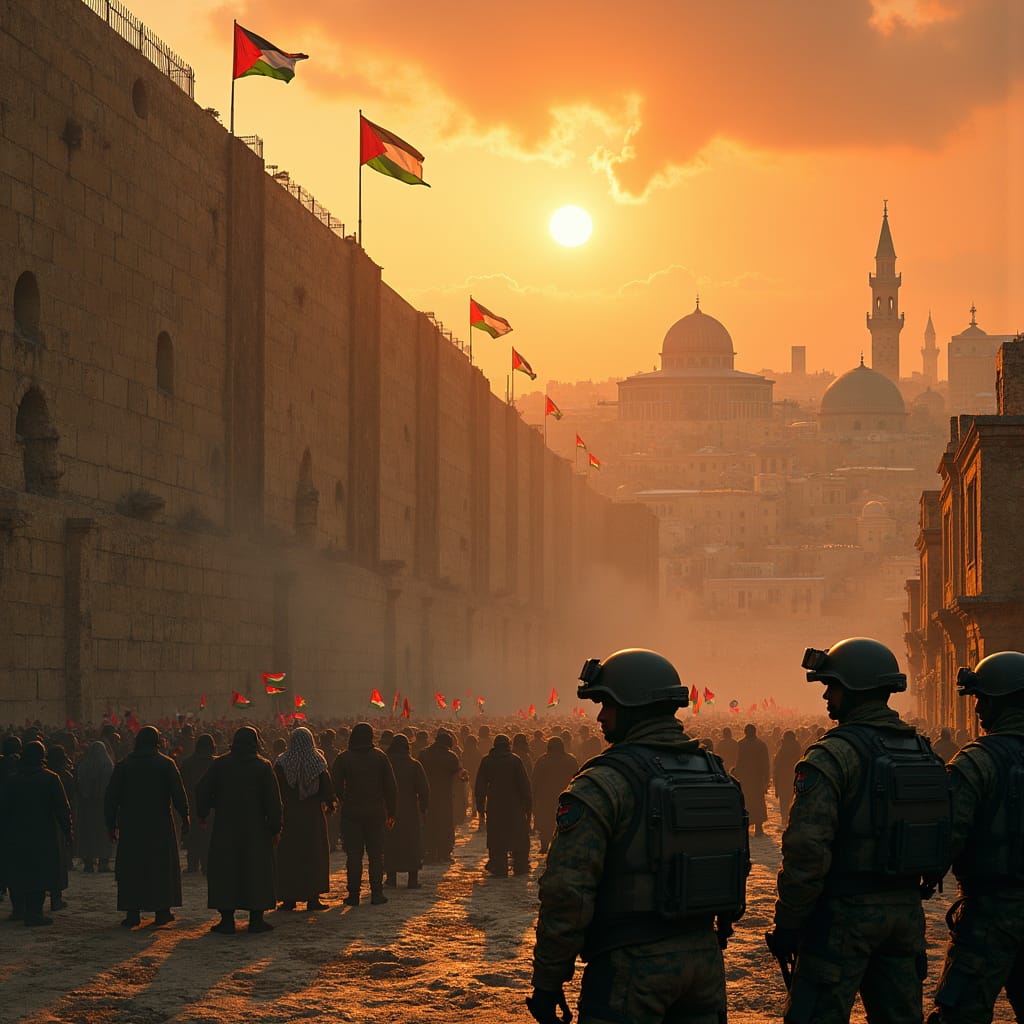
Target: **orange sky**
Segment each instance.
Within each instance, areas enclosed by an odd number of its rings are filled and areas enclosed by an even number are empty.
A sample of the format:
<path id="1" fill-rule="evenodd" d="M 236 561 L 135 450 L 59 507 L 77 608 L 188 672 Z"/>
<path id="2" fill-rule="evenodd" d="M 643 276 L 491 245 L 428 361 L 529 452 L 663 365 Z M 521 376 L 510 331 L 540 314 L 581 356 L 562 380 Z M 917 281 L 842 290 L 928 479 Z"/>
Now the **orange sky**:
<path id="1" fill-rule="evenodd" d="M 662 0 L 490 3 L 357 0 L 127 0 L 132 11 L 196 69 L 196 102 L 219 109 L 228 124 L 232 18 L 283 48 L 310 54 L 290 85 L 249 77 L 236 85 L 236 131 L 263 136 L 267 163 L 279 164 L 354 231 L 357 214 L 357 110 L 405 138 L 424 153 L 428 191 L 363 171 L 363 241 L 391 286 L 466 339 L 469 293 L 514 324 L 514 334 L 498 342 L 474 331 L 474 353 L 496 391 L 503 395 L 511 340 L 544 380 L 606 379 L 653 367 L 667 327 L 694 308 L 694 296 L 731 331 L 739 369 L 788 368 L 791 344 L 808 346 L 808 369 L 848 370 L 870 347 L 865 321 L 883 200 L 888 198 L 905 321 L 901 371 L 919 370 L 923 329 L 931 308 L 945 367 L 945 342 L 967 325 L 972 301 L 981 326 L 993 334 L 1024 330 L 1024 5 L 1017 0 L 786 0 Z M 546 231 L 551 211 L 568 202 L 588 208 L 596 225 L 591 242 L 576 250 L 557 246 Z"/>

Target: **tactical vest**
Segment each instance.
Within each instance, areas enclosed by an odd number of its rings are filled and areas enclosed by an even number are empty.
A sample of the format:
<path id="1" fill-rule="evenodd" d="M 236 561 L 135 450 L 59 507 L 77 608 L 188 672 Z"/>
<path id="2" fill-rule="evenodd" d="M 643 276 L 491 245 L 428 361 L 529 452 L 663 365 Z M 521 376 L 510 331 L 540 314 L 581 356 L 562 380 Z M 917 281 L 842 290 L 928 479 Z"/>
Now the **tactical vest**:
<path id="1" fill-rule="evenodd" d="M 827 891 L 839 895 L 856 894 L 917 887 L 922 878 L 937 882 L 949 868 L 952 813 L 949 779 L 941 759 L 934 754 L 926 737 L 856 724 L 845 724 L 830 730 L 825 737 L 837 737 L 850 744 L 857 753 L 861 764 L 861 780 L 857 789 L 846 797 L 840 810 L 838 831 L 832 843 L 832 863 L 827 883 Z"/>
<path id="2" fill-rule="evenodd" d="M 996 769 L 996 785 L 980 804 L 963 852 L 953 866 L 954 873 L 967 889 L 976 892 L 980 888 L 993 889 L 1003 887 L 1019 888 L 1024 885 L 1024 736 L 996 734 L 980 737 L 964 749 L 980 748 L 991 757 Z"/>
<path id="3" fill-rule="evenodd" d="M 609 949 L 666 938 L 703 925 L 710 926 L 715 915 L 734 921 L 745 911 L 745 884 L 750 865 L 747 817 L 739 784 L 726 773 L 720 758 L 704 750 L 688 753 L 631 744 L 618 744 L 585 765 L 581 772 L 601 764 L 613 767 L 631 783 L 634 808 L 632 819 L 621 838 L 610 843 L 596 900 L 594 917 L 586 935 L 582 957 L 586 960 Z"/>

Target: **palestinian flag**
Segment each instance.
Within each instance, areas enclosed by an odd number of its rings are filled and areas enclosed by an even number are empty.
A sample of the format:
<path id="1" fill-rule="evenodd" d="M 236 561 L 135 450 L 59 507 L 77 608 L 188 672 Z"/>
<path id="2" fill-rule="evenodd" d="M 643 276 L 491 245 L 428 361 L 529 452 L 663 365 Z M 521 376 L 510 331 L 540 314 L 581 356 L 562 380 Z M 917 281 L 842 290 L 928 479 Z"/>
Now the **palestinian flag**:
<path id="1" fill-rule="evenodd" d="M 590 453 L 588 457 L 589 466 L 600 471 L 601 469 L 601 464 L 598 458 L 594 454 Z"/>
<path id="2" fill-rule="evenodd" d="M 256 34 L 234 22 L 234 48 L 233 79 L 253 75 L 270 77 L 288 83 L 294 78 L 296 61 L 309 58 L 305 53 L 286 53 Z"/>
<path id="3" fill-rule="evenodd" d="M 470 326 L 487 332 L 493 338 L 498 338 L 512 331 L 512 327 L 507 320 L 493 313 L 478 303 L 470 296 Z"/>
<path id="4" fill-rule="evenodd" d="M 379 690 L 374 687 L 371 694 L 370 700 L 370 704 L 382 710 L 385 706 L 385 702 Z"/>
<path id="5" fill-rule="evenodd" d="M 237 691 L 232 691 L 230 702 L 231 706 L 247 707 L 251 705 L 251 701 L 246 697 Z"/>
<path id="6" fill-rule="evenodd" d="M 444 695 L 438 692 L 435 692 L 435 701 L 439 709 L 444 710 L 448 707 Z"/>
<path id="7" fill-rule="evenodd" d="M 484 710 L 485 701 L 483 697 L 478 696 L 476 699 L 478 709 L 478 713 L 482 715 Z"/>
<path id="8" fill-rule="evenodd" d="M 546 706 L 550 709 L 558 706 L 559 700 L 556 690 L 553 686 Z"/>
<path id="9" fill-rule="evenodd" d="M 556 420 L 560 420 L 563 416 L 563 414 L 556 404 L 547 396 L 545 396 L 545 416 L 552 415 Z"/>
<path id="10" fill-rule="evenodd" d="M 360 114 L 360 165 L 367 165 L 378 172 L 409 184 L 429 185 L 422 180 L 424 156 L 412 146 L 387 130 L 369 121 Z"/>
<path id="11" fill-rule="evenodd" d="M 576 434 L 575 440 L 576 448 L 586 450 L 587 447 L 586 444 L 580 436 L 581 435 Z"/>
<path id="12" fill-rule="evenodd" d="M 297 710 L 306 706 L 306 700 L 297 694 L 294 699 L 294 705 Z"/>
<path id="13" fill-rule="evenodd" d="M 535 705 L 531 703 L 529 706 L 527 718 L 536 718 L 536 710 Z"/>
<path id="14" fill-rule="evenodd" d="M 690 690 L 689 699 L 693 710 L 693 714 L 698 714 L 701 706 L 701 697 L 696 685 L 693 685 Z"/>
<path id="15" fill-rule="evenodd" d="M 411 717 L 411 707 L 408 698 L 404 698 L 403 703 L 402 717 L 408 719 Z"/>
<path id="16" fill-rule="evenodd" d="M 537 375 L 532 369 L 529 363 L 512 347 L 512 371 L 518 370 L 528 376 L 531 380 L 535 380 Z"/>
<path id="17" fill-rule="evenodd" d="M 709 688 L 705 687 L 703 691 L 704 698 L 705 704 L 711 704 L 714 700 L 715 695 Z"/>
<path id="18" fill-rule="evenodd" d="M 262 673 L 262 678 L 267 695 L 277 694 L 285 692 L 285 687 L 278 685 L 286 678 L 286 673 Z"/>
<path id="19" fill-rule="evenodd" d="M 455 714 L 459 714 L 461 710 L 461 698 L 455 698 L 452 703 L 452 708 Z"/>

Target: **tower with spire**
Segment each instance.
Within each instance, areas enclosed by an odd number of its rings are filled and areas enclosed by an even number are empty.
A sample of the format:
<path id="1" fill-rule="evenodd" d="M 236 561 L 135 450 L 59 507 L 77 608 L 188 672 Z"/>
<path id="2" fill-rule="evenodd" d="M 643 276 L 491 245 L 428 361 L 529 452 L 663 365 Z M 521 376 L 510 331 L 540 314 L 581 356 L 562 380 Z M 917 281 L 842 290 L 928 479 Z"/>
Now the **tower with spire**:
<path id="1" fill-rule="evenodd" d="M 866 316 L 867 327 L 871 335 L 871 368 L 881 373 L 899 386 L 899 342 L 904 323 L 904 315 L 899 312 L 898 292 L 902 275 L 895 272 L 896 256 L 887 216 L 887 200 L 883 200 L 883 219 L 875 258 L 876 269 L 874 274 L 869 273 L 869 283 L 872 293 L 872 310 Z"/>
<path id="2" fill-rule="evenodd" d="M 935 386 L 938 382 L 938 361 L 939 353 L 936 341 L 936 332 L 934 327 L 930 309 L 924 335 L 925 346 L 921 351 L 923 362 L 923 378 L 928 386 Z"/>

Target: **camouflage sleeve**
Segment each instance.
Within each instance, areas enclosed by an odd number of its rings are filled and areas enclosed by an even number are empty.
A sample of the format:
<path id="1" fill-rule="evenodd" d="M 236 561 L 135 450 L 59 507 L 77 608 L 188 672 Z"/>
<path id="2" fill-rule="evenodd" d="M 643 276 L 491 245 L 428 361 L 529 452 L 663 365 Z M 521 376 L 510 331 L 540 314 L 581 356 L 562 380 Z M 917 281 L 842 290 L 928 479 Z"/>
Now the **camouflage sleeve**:
<path id="1" fill-rule="evenodd" d="M 778 877 L 778 897 L 775 907 L 775 923 L 778 928 L 802 928 L 807 922 L 822 892 L 831 863 L 833 839 L 838 829 L 841 782 L 841 767 L 824 749 L 816 748 L 809 751 L 795 768 L 794 794 L 787 827 L 782 838 L 782 863 Z"/>
<path id="2" fill-rule="evenodd" d="M 614 793 L 585 776 L 574 780 L 560 798 L 556 818 L 557 828 L 547 855 L 547 865 L 538 885 L 540 903 L 533 959 L 533 986 L 545 990 L 556 990 L 573 976 L 577 956 L 582 949 L 585 933 L 593 915 L 597 890 L 604 869 L 605 853 L 619 816 Z"/>
<path id="3" fill-rule="evenodd" d="M 976 747 L 961 749 L 948 763 L 947 768 L 951 778 L 952 806 L 951 860 L 956 862 L 962 854 L 971 830 L 977 809 L 985 793 L 990 791 L 995 781 L 995 768 L 989 756 Z"/>

